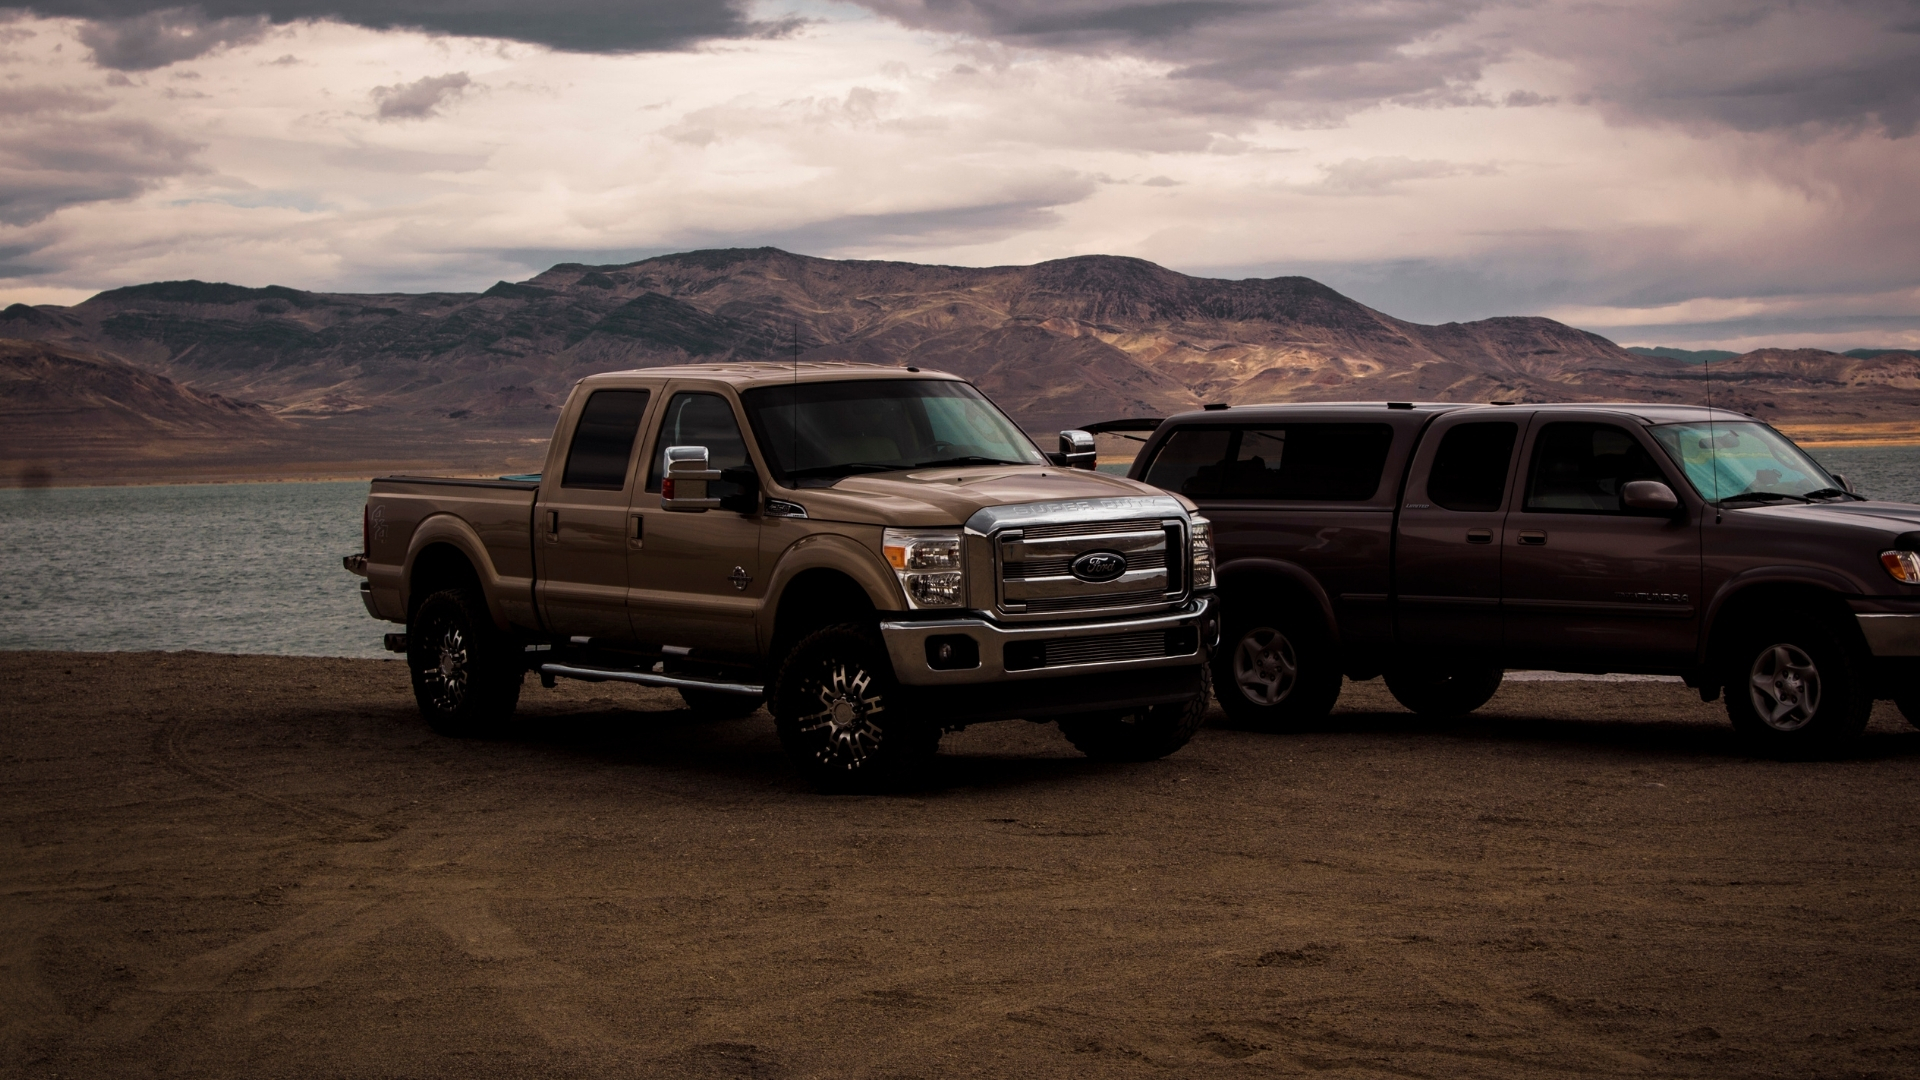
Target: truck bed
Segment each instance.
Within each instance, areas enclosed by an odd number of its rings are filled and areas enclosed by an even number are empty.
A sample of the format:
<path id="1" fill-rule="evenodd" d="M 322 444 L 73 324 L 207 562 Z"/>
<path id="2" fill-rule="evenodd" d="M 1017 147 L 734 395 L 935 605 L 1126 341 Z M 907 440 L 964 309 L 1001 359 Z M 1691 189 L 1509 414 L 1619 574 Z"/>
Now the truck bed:
<path id="1" fill-rule="evenodd" d="M 440 530 L 464 531 L 477 540 L 491 566 L 478 568 L 499 589 L 495 595 L 510 608 L 506 613 L 510 620 L 533 622 L 533 590 L 532 513 L 539 485 L 537 478 L 468 479 L 414 476 L 393 476 L 372 480 L 367 508 L 367 570 L 371 604 L 380 617 L 404 622 L 408 607 L 403 578 L 410 540 L 429 544 Z"/>

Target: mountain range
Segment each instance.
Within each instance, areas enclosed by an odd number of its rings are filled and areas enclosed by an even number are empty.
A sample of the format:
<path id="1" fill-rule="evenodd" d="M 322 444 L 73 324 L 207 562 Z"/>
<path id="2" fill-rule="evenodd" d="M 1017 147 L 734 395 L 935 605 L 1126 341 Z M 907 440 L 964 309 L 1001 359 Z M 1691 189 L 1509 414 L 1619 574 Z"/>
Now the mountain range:
<path id="1" fill-rule="evenodd" d="M 1769 419 L 1862 431 L 1920 426 L 1920 356 L 1899 351 L 1867 356 L 1771 349 L 1714 362 L 1709 373 L 1685 359 L 1640 353 L 1547 318 L 1511 317 L 1432 326 L 1396 319 L 1304 277 L 1237 280 L 1194 278 L 1131 257 L 1085 256 L 1021 266 L 979 268 L 821 259 L 765 248 L 695 251 L 619 265 L 560 264 L 522 283 L 500 282 L 482 293 L 344 294 L 190 281 L 162 282 L 109 290 L 71 307 L 14 305 L 0 312 L 0 337 L 35 341 L 163 377 L 192 392 L 262 405 L 262 414 L 317 443 L 385 440 L 394 449 L 474 440 L 497 449 L 546 435 L 572 381 L 595 371 L 716 360 L 837 360 L 943 369 L 971 378 L 1035 433 L 1122 416 L 1155 416 L 1212 402 L 1311 400 L 1702 401 L 1711 375 L 1715 399 Z"/>

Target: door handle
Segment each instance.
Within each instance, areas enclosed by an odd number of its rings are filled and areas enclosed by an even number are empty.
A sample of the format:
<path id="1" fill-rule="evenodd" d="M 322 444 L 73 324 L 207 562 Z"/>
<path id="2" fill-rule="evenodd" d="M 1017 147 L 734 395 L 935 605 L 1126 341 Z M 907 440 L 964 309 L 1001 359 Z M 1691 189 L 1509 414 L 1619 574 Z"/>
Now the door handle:
<path id="1" fill-rule="evenodd" d="M 643 547 L 644 527 L 644 516 L 638 513 L 630 514 L 632 523 L 628 537 L 630 546 L 637 549 Z"/>
<path id="2" fill-rule="evenodd" d="M 1519 532 L 1518 541 L 1521 545 L 1534 546 L 1544 546 L 1547 542 L 1547 532 Z"/>
<path id="3" fill-rule="evenodd" d="M 547 540 L 552 541 L 556 541 L 559 527 L 559 515 L 557 510 L 548 510 L 548 521 Z"/>
<path id="4" fill-rule="evenodd" d="M 1490 544 L 1492 540 L 1492 529 L 1472 529 L 1467 532 L 1466 538 L 1469 543 L 1480 544 Z"/>

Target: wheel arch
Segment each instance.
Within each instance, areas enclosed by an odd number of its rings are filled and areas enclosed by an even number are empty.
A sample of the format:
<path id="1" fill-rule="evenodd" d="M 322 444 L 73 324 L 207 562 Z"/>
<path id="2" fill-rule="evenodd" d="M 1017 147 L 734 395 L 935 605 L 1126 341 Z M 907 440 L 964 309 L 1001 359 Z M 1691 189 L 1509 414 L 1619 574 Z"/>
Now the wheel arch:
<path id="1" fill-rule="evenodd" d="M 1742 629 L 1764 620 L 1789 617 L 1820 619 L 1852 647 L 1865 652 L 1868 647 L 1845 599 L 1848 589 L 1844 578 L 1796 567 L 1769 567 L 1743 573 L 1723 584 L 1710 603 L 1696 659 L 1709 672 L 1721 671 Z"/>
<path id="2" fill-rule="evenodd" d="M 500 577 L 482 541 L 470 525 L 456 516 L 442 513 L 434 515 L 422 521 L 411 539 L 402 577 L 404 609 L 409 623 L 426 597 L 439 590 L 469 585 L 479 588 L 494 625 L 504 630 L 510 625 L 497 597 Z"/>
<path id="3" fill-rule="evenodd" d="M 1273 596 L 1283 603 L 1289 600 L 1314 613 L 1320 620 L 1331 642 L 1338 647 L 1340 640 L 1340 631 L 1330 598 L 1317 578 L 1302 566 L 1282 560 L 1253 558 L 1237 560 L 1222 566 L 1216 571 L 1216 594 L 1221 600 L 1223 622 L 1230 622 L 1234 617 L 1235 597 Z"/>
<path id="4" fill-rule="evenodd" d="M 869 589 L 842 567 L 831 565 L 814 565 L 800 568 L 785 576 L 779 585 L 775 601 L 769 606 L 773 614 L 765 636 L 769 669 L 776 668 L 786 652 L 808 633 L 826 626 L 844 622 L 874 623 L 880 609 L 874 602 Z"/>

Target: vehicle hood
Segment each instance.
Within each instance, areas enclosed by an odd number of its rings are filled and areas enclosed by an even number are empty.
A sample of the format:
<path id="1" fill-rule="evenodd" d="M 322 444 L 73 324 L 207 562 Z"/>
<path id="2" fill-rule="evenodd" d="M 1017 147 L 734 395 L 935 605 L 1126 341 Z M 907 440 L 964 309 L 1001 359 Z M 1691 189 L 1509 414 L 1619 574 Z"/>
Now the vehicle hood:
<path id="1" fill-rule="evenodd" d="M 787 496 L 805 506 L 812 518 L 895 526 L 960 526 L 982 508 L 1020 504 L 1145 497 L 1175 498 L 1192 513 L 1192 502 L 1140 482 L 1097 472 L 1049 466 L 974 466 L 851 476 L 826 489 L 806 489 Z"/>
<path id="2" fill-rule="evenodd" d="M 1753 508 L 1769 515 L 1777 515 L 1799 522 L 1823 522 L 1844 530 L 1878 529 L 1895 534 L 1920 531 L 1920 505 L 1885 501 L 1817 504 L 1795 504 Z"/>

